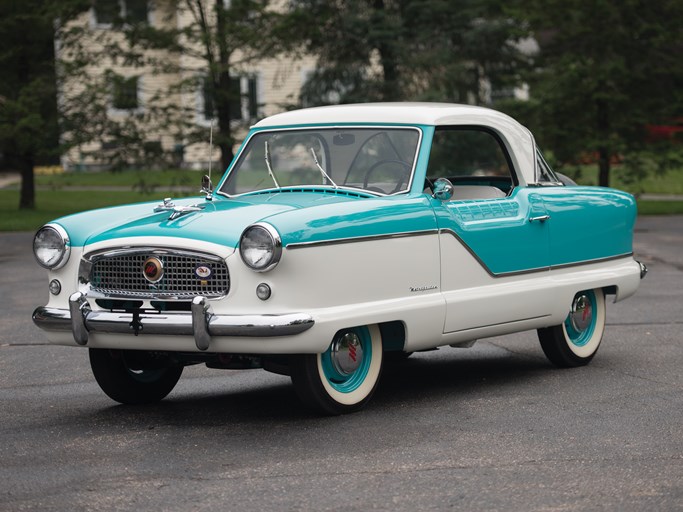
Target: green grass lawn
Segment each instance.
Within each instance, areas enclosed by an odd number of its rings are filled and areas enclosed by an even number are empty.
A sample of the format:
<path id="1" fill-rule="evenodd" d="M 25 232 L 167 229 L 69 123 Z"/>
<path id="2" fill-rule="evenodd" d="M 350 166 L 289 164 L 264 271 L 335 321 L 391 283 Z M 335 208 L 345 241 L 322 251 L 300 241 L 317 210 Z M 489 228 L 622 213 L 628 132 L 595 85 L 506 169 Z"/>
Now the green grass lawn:
<path id="1" fill-rule="evenodd" d="M 628 183 L 624 178 L 624 172 L 618 165 L 613 167 L 610 174 L 611 182 L 609 186 L 635 194 L 643 193 L 683 195 L 683 168 L 673 170 L 661 175 L 648 175 L 642 180 L 636 183 Z M 576 180 L 578 184 L 585 185 L 597 185 L 598 179 L 598 169 L 596 165 L 587 165 L 580 167 L 580 175 Z"/>
<path id="2" fill-rule="evenodd" d="M 202 175 L 206 172 L 186 170 L 157 170 L 153 171 L 133 170 L 114 172 L 72 172 L 60 174 L 35 176 L 36 186 L 57 189 L 72 186 L 102 187 L 104 186 L 129 187 L 133 190 L 147 190 L 155 188 L 194 187 L 199 189 Z M 215 183 L 221 177 L 220 173 L 215 173 L 212 177 Z"/>
<path id="3" fill-rule="evenodd" d="M 128 192 L 114 191 L 60 191 L 40 190 L 36 191 L 36 208 L 32 210 L 18 210 L 19 196 L 18 190 L 0 190 L 0 231 L 31 231 L 36 230 L 45 223 L 62 216 L 86 210 L 130 203 L 150 201 L 161 201 L 163 194 L 156 193 L 148 194 L 132 191 Z"/>
<path id="4" fill-rule="evenodd" d="M 638 201 L 638 209 L 639 215 L 678 215 L 683 214 L 683 201 L 651 201 Z"/>

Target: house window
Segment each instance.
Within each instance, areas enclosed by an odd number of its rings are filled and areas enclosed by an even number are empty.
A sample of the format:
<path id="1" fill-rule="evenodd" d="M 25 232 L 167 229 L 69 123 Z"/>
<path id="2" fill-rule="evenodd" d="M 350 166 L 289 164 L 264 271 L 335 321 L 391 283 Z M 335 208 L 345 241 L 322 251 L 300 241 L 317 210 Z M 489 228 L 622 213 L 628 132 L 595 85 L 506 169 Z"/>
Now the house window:
<path id="1" fill-rule="evenodd" d="M 238 121 L 248 122 L 258 117 L 258 81 L 256 77 L 250 76 L 242 76 L 240 77 L 232 77 L 230 83 L 230 111 L 233 121 Z M 213 89 L 212 85 L 208 79 L 204 78 L 201 85 L 199 104 L 198 107 L 200 124 L 208 124 L 215 116 L 215 101 L 212 93 Z"/>
<path id="2" fill-rule="evenodd" d="M 112 82 L 112 108 L 118 110 L 133 110 L 139 107 L 138 93 L 139 77 L 133 77 L 127 78 L 119 76 L 114 76 Z"/>
<path id="3" fill-rule="evenodd" d="M 148 4 L 147 0 L 125 0 L 123 3 L 123 17 L 130 23 L 148 23 Z"/>
<path id="4" fill-rule="evenodd" d="M 147 0 L 95 0 L 93 7 L 93 16 L 95 26 L 103 28 L 111 27 L 115 22 L 136 23 L 148 23 L 149 19 L 149 8 Z"/>
<path id="5" fill-rule="evenodd" d="M 121 8 L 118 0 L 95 0 L 93 8 L 96 25 L 112 25 L 120 15 Z"/>

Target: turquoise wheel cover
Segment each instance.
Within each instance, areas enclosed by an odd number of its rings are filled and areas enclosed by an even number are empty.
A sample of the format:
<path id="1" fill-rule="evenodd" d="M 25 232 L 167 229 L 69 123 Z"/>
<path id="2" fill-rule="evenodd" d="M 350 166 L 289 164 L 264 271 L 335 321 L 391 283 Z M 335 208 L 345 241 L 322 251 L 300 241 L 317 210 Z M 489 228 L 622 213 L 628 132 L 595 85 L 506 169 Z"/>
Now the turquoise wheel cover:
<path id="1" fill-rule="evenodd" d="M 343 375 L 336 370 L 331 358 L 331 346 L 326 352 L 321 355 L 321 362 L 324 375 L 327 380 L 334 389 L 342 393 L 351 393 L 361 386 L 368 374 L 372 357 L 372 345 L 370 333 L 367 327 L 357 327 L 344 332 L 350 331 L 355 333 L 359 338 L 362 349 L 363 357 L 357 369 L 348 375 Z"/>
<path id="2" fill-rule="evenodd" d="M 571 312 L 567 317 L 564 323 L 569 340 L 572 344 L 578 347 L 583 347 L 590 341 L 593 335 L 597 321 L 597 316 L 596 311 L 597 303 L 594 291 L 591 290 L 581 293 L 589 299 L 592 315 L 591 322 L 585 330 L 579 331 L 574 327 L 570 319 Z"/>

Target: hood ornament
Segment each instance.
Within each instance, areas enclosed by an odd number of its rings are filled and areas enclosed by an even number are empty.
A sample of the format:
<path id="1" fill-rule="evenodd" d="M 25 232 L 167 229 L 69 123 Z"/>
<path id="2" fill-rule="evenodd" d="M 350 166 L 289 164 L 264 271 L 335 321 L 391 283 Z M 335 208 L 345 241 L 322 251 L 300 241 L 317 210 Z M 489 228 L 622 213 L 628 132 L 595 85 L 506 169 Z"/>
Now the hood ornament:
<path id="1" fill-rule="evenodd" d="M 170 216 L 169 215 L 169 220 L 174 220 L 184 215 L 203 210 L 205 207 L 205 205 L 201 205 L 179 206 L 173 203 L 171 198 L 164 198 L 163 203 L 154 208 L 154 213 L 167 212 L 172 212 Z"/>

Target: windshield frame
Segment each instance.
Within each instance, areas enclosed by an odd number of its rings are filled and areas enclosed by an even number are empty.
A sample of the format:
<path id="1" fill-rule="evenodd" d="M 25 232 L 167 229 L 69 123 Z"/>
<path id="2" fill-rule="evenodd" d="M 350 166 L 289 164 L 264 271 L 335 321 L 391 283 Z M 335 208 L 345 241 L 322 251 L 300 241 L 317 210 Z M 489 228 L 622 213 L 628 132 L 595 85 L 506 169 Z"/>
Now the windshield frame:
<path id="1" fill-rule="evenodd" d="M 240 147 L 237 154 L 216 189 L 215 194 L 230 198 L 267 193 L 276 193 L 281 190 L 304 189 L 311 189 L 340 190 L 364 194 L 370 197 L 387 197 L 406 194 L 410 193 L 415 175 L 424 136 L 422 127 L 410 124 L 397 124 L 393 123 L 379 124 L 363 124 L 355 123 L 351 124 L 324 124 L 301 125 L 289 127 L 276 127 L 252 128 Z M 223 190 L 231 175 L 246 156 L 246 151 L 253 137 L 265 133 L 277 133 L 297 131 L 307 131 L 350 130 L 352 129 L 386 129 L 415 130 L 418 135 L 409 176 L 404 189 L 393 193 L 383 193 L 376 191 L 339 184 L 335 187 L 328 184 L 311 184 L 277 187 L 273 185 L 259 190 L 255 190 L 233 194 Z"/>

